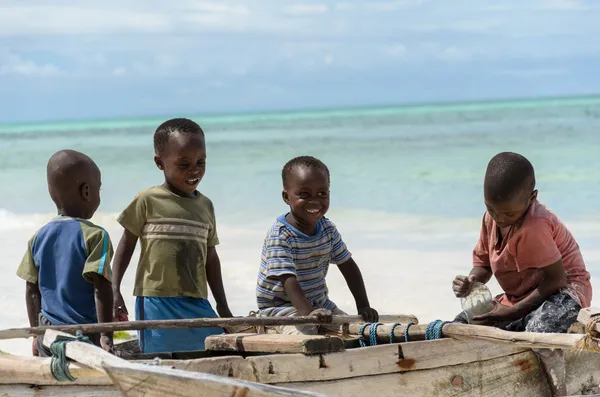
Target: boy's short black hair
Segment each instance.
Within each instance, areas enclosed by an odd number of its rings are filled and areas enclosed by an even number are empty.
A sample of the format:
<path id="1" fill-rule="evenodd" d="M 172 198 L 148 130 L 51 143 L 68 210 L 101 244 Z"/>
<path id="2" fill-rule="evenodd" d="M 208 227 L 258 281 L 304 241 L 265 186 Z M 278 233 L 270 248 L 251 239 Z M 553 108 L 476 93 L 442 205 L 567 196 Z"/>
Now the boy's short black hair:
<path id="1" fill-rule="evenodd" d="M 519 154 L 511 152 L 503 152 L 494 156 L 488 164 L 485 176 L 484 185 L 484 195 L 486 199 L 499 203 L 514 199 L 517 195 L 525 193 L 531 193 L 535 188 L 535 175 L 533 166 L 525 157 Z"/>
<path id="2" fill-rule="evenodd" d="M 186 118 L 176 118 L 165 121 L 157 128 L 154 134 L 154 148 L 156 155 L 162 152 L 166 146 L 170 138 L 176 134 L 188 133 L 195 134 L 201 134 L 204 138 L 204 133 L 200 126 L 195 122 Z"/>
<path id="3" fill-rule="evenodd" d="M 282 170 L 282 180 L 284 187 L 287 183 L 289 175 L 294 168 L 301 166 L 320 169 L 326 172 L 328 179 L 330 178 L 329 168 L 321 161 L 311 156 L 300 156 L 292 159 L 287 162 L 284 166 Z"/>

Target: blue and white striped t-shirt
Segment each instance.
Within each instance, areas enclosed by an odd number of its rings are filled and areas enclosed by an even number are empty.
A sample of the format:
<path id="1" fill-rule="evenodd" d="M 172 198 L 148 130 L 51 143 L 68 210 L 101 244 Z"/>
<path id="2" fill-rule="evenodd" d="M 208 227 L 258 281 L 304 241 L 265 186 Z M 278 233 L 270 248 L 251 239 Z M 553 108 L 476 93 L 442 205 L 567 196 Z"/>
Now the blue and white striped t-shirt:
<path id="1" fill-rule="evenodd" d="M 338 265 L 347 261 L 351 255 L 332 221 L 323 217 L 317 224 L 316 233 L 310 237 L 290 225 L 284 215 L 280 215 L 266 236 L 262 251 L 261 263 L 258 275 L 256 292 L 258 307 L 262 315 L 274 315 L 293 306 L 284 291 L 283 284 L 275 277 L 287 274 L 295 275 L 308 301 L 316 308 L 336 309 L 336 305 L 328 299 L 328 291 L 325 280 L 330 263 Z"/>

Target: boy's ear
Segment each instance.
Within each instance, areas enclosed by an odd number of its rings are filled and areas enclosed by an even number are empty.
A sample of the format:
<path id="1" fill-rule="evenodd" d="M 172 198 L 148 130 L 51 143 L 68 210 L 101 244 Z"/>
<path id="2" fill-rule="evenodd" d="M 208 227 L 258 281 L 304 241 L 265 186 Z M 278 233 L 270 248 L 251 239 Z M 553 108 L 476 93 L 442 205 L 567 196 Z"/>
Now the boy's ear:
<path id="1" fill-rule="evenodd" d="M 89 185 L 86 183 L 84 183 L 80 185 L 80 193 L 79 191 L 81 198 L 85 201 L 89 201 L 90 191 Z"/>
<path id="2" fill-rule="evenodd" d="M 157 167 L 161 170 L 164 170 L 164 165 L 162 160 L 160 156 L 158 155 L 157 154 L 154 158 L 155 163 Z"/>
<path id="3" fill-rule="evenodd" d="M 538 195 L 538 191 L 537 189 L 533 191 L 531 196 L 530 198 L 530 202 L 532 202 L 536 200 Z"/>
<path id="4" fill-rule="evenodd" d="M 284 190 L 282 192 L 282 197 L 283 201 L 287 204 L 285 205 L 290 205 L 289 198 L 289 197 L 288 193 Z"/>

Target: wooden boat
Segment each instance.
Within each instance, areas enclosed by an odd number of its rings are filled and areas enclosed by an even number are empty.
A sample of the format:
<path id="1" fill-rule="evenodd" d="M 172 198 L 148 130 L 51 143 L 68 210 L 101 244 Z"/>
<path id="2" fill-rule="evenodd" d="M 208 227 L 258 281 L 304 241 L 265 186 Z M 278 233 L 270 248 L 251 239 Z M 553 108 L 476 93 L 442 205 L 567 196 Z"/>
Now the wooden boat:
<path id="1" fill-rule="evenodd" d="M 213 397 L 224 395 L 238 397 L 294 395 L 319 396 L 353 396 L 376 395 L 380 397 L 404 395 L 417 396 L 511 396 L 538 397 L 551 396 L 550 384 L 536 356 L 530 347 L 561 347 L 565 349 L 567 392 L 572 395 L 599 395 L 600 375 L 600 354 L 573 350 L 574 342 L 581 341 L 583 334 L 535 334 L 506 332 L 487 327 L 445 324 L 442 333 L 453 337 L 434 340 L 412 340 L 422 338 L 426 326 L 412 325 L 409 342 L 389 343 L 390 325 L 379 326 L 374 332 L 380 344 L 368 347 L 355 347 L 356 339 L 343 340 L 337 337 L 319 336 L 290 336 L 266 334 L 228 334 L 207 339 L 208 351 L 163 354 L 157 359 L 138 354 L 125 361 L 88 344 L 73 341 L 67 344 L 66 355 L 73 360 L 68 368 L 77 381 L 70 383 L 58 383 L 50 374 L 50 358 L 0 356 L 0 397 L 27 396 L 156 396 L 160 395 Z M 45 335 L 45 344 L 51 343 L 58 333 L 49 329 Z M 403 338 L 405 326 L 397 326 L 392 333 Z M 587 323 L 600 331 L 600 327 L 587 312 Z M 350 324 L 351 333 L 362 327 Z"/>

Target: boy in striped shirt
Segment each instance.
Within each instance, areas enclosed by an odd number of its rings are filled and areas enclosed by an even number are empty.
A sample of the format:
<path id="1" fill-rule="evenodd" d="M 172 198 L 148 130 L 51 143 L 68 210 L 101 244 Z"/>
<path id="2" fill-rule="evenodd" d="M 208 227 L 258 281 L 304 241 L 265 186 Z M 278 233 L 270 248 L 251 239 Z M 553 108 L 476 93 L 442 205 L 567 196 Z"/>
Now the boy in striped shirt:
<path id="1" fill-rule="evenodd" d="M 105 230 L 89 221 L 100 204 L 101 173 L 93 160 L 84 154 L 73 150 L 61 150 L 51 157 L 47 166 L 47 177 L 49 193 L 57 208 L 58 216 L 38 230 L 28 243 L 28 248 L 17 271 L 17 275 L 26 281 L 26 302 L 30 325 L 35 326 L 82 324 L 112 322 L 112 296 L 110 263 L 113 252 L 109 236 Z M 108 351 L 112 351 L 112 332 L 88 335 L 93 342 Z M 48 356 L 52 354 L 42 344 L 42 338 L 34 337 L 32 351 L 35 356 Z"/>
<path id="2" fill-rule="evenodd" d="M 329 299 L 327 286 L 325 280 L 330 263 L 337 264 L 355 299 L 358 312 L 368 322 L 378 321 L 378 312 L 370 307 L 361 273 L 357 265 L 352 258 L 333 222 L 324 217 L 329 207 L 330 174 L 326 165 L 316 158 L 308 156 L 292 158 L 282 169 L 283 188 L 282 195 L 284 201 L 290 208 L 289 212 L 278 217 L 266 236 L 263 247 L 256 291 L 258 307 L 262 316 L 273 316 L 314 315 L 326 321 L 333 314 L 345 314 Z M 317 326 L 284 326 L 275 328 L 278 333 L 292 335 L 304 334 L 315 335 L 319 331 Z"/>

